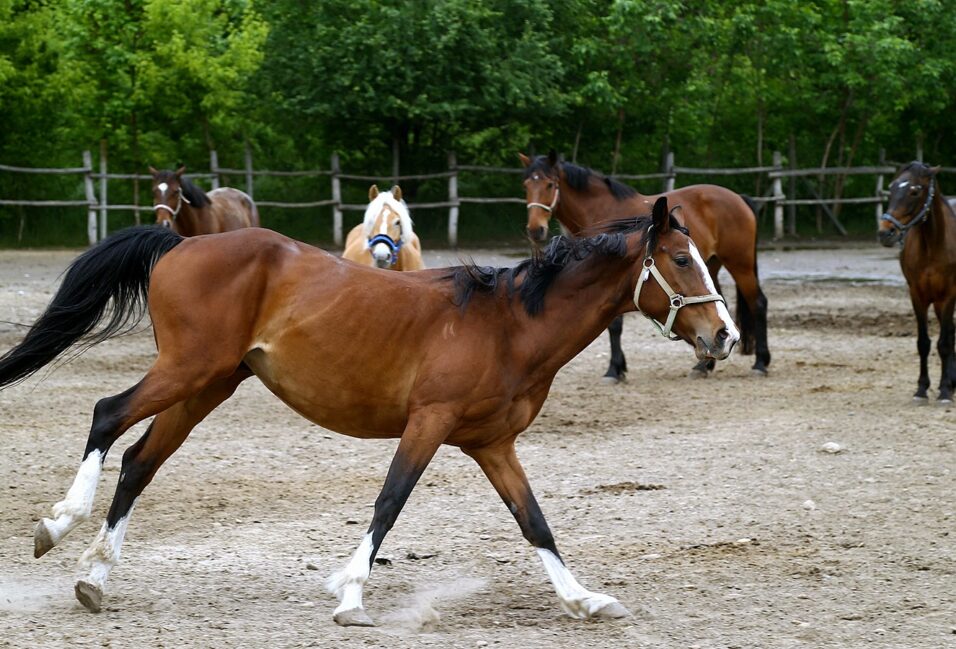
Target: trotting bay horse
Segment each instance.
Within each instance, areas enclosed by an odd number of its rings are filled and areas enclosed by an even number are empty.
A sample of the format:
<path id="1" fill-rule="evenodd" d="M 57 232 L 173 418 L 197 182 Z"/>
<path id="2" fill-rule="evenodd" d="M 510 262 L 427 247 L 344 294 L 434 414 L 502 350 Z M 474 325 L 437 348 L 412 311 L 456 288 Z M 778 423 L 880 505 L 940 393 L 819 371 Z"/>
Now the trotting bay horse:
<path id="1" fill-rule="evenodd" d="M 104 525 L 80 561 L 86 573 L 74 586 L 77 597 L 92 612 L 100 608 L 107 577 L 116 563 L 134 504 L 165 460 L 179 448 L 195 425 L 232 394 L 241 382 L 254 374 L 281 400 L 318 425 L 356 438 L 400 438 L 369 527 L 348 564 L 326 584 L 339 600 L 333 619 L 341 625 L 372 625 L 362 603 L 363 588 L 380 546 L 429 461 L 442 444 L 457 446 L 478 463 L 540 556 L 564 610 L 576 618 L 625 616 L 626 609 L 613 597 L 584 589 L 564 564 L 515 452 L 515 438 L 535 420 L 558 370 L 588 345 L 621 313 L 637 310 L 657 321 L 667 321 L 675 335 L 694 345 L 699 359 L 725 359 L 740 337 L 734 323 L 717 311 L 721 298 L 709 291 L 707 270 L 693 253 L 691 240 L 660 198 L 651 216 L 604 223 L 600 234 L 590 238 L 557 238 L 537 257 L 509 269 L 472 266 L 405 273 L 383 272 L 351 263 L 268 230 L 252 229 L 185 239 L 168 229 L 151 226 L 121 230 L 74 260 L 54 298 L 20 344 L 0 358 L 0 387 L 19 381 L 47 365 L 76 342 L 97 343 L 133 325 L 147 303 L 159 354 L 141 382 L 96 404 L 86 449 L 72 488 L 35 530 L 35 556 L 43 556 L 89 516 L 106 451 L 135 423 L 156 414 L 145 434 L 124 453 L 118 485 Z M 386 304 L 390 317 L 378 317 Z"/>
<path id="2" fill-rule="evenodd" d="M 406 205 L 402 198 L 401 188 L 396 184 L 389 192 L 380 192 L 375 184 L 369 190 L 369 202 L 362 223 L 355 226 L 348 234 L 343 253 L 343 258 L 365 265 L 401 271 L 425 269 L 419 239 L 413 230 L 413 225 Z"/>
<path id="3" fill-rule="evenodd" d="M 216 189 L 206 193 L 184 176 L 185 165 L 174 171 L 158 170 L 149 166 L 152 177 L 153 208 L 156 215 L 156 223 L 172 229 L 177 233 L 186 237 L 204 234 L 212 234 L 260 225 L 259 215 L 253 200 L 245 193 L 237 189 L 226 187 Z"/>
<path id="4" fill-rule="evenodd" d="M 918 333 L 917 347 L 920 359 L 920 372 L 914 400 L 925 401 L 930 383 L 928 361 L 931 344 L 927 324 L 927 310 L 932 305 L 941 328 L 937 346 L 942 366 L 937 398 L 940 403 L 951 403 L 956 385 L 956 354 L 954 350 L 954 308 L 956 304 L 956 214 L 939 189 L 937 175 L 940 169 L 914 161 L 901 170 L 890 185 L 888 206 L 880 221 L 879 240 L 885 247 L 901 243 L 900 265 L 909 288 L 912 305 L 916 316 Z"/>
<path id="5" fill-rule="evenodd" d="M 755 213 L 741 196 L 725 188 L 713 185 L 692 185 L 660 195 L 642 195 L 632 188 L 592 170 L 562 161 L 551 151 L 548 156 L 538 156 L 533 159 L 518 153 L 525 168 L 524 181 L 528 213 L 527 232 L 533 243 L 539 244 L 547 240 L 549 219 L 554 216 L 570 234 L 586 233 L 596 223 L 646 212 L 659 196 L 667 197 L 672 207 L 680 207 L 682 216 L 699 253 L 708 268 L 713 282 L 719 292 L 718 272 L 723 265 L 735 280 L 737 291 L 736 312 L 741 331 L 741 354 L 756 353 L 752 371 L 759 376 L 766 375 L 771 358 L 767 340 L 767 301 L 759 285 L 756 254 L 757 226 Z M 611 356 L 605 380 L 616 383 L 626 377 L 627 363 L 620 343 L 624 319 L 613 320 L 610 328 Z M 700 361 L 694 369 L 695 375 L 704 376 L 714 367 L 714 361 Z"/>

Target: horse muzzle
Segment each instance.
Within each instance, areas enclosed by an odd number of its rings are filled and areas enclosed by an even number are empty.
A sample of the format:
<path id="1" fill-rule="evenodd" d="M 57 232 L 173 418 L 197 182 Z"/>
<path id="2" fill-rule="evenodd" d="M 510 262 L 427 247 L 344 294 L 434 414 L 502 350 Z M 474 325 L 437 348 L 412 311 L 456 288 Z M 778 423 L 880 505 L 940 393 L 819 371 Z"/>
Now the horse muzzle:
<path id="1" fill-rule="evenodd" d="M 889 227 L 881 228 L 878 232 L 878 239 L 881 245 L 885 247 L 892 247 L 901 241 L 902 237 L 902 232 L 897 227 L 890 225 Z M 891 216 L 888 214 L 883 214 L 883 221 L 890 221 L 886 217 Z"/>
<path id="2" fill-rule="evenodd" d="M 727 358 L 731 353 L 734 347 L 739 340 L 739 333 L 734 331 L 730 331 L 727 327 L 723 327 L 715 333 L 710 341 L 705 341 L 701 336 L 697 336 L 694 346 L 696 355 L 699 360 L 722 360 Z"/>
<path id="3" fill-rule="evenodd" d="M 526 230 L 528 238 L 532 243 L 541 244 L 546 242 L 548 234 L 548 228 L 545 226 L 539 226 L 535 227 L 528 227 Z"/>

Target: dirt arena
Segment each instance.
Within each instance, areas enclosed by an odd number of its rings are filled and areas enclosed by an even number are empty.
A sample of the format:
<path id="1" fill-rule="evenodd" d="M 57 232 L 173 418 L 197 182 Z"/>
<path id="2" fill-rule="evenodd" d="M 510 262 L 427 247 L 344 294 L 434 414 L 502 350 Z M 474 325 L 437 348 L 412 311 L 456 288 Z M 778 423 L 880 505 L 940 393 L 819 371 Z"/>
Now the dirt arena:
<path id="1" fill-rule="evenodd" d="M 41 560 L 32 559 L 34 523 L 66 493 L 78 467 L 95 400 L 126 389 L 140 378 L 154 355 L 149 331 L 102 344 L 70 364 L 0 394 L 0 647 L 518 647 L 661 648 L 850 647 L 936 648 L 956 646 L 956 408 L 912 403 L 918 369 L 913 318 L 894 252 L 873 245 L 834 250 L 764 250 L 759 263 L 770 306 L 771 375 L 763 380 L 750 375 L 751 359 L 735 354 L 706 381 L 686 378 L 694 358 L 689 346 L 660 339 L 640 316 L 628 316 L 623 340 L 631 369 L 628 383 L 611 387 L 598 382 L 608 360 L 605 334 L 561 371 L 540 417 L 519 440 L 518 449 L 563 556 L 584 587 L 616 596 L 634 615 L 619 621 L 581 622 L 564 617 L 539 560 L 475 464 L 455 449 L 443 449 L 430 466 L 385 543 L 364 595 L 376 628 L 339 628 L 330 619 L 336 601 L 323 588 L 324 577 L 344 564 L 364 533 L 396 441 L 358 441 L 329 433 L 301 419 L 252 379 L 201 425 L 140 498 L 100 615 L 89 614 L 72 597 L 76 560 L 101 526 L 116 482 L 122 450 L 139 436 L 142 424 L 119 441 L 107 461 L 93 518 Z M 0 349 L 10 348 L 23 333 L 11 322 L 31 322 L 49 300 L 71 252 L 0 252 Z M 478 262 L 512 263 L 513 257 L 472 250 Z M 940 373 L 934 343 L 930 364 L 934 389 Z M 430 266 L 455 260 L 452 252 L 429 257 Z M 838 454 L 820 450 L 829 441 L 842 447 Z"/>

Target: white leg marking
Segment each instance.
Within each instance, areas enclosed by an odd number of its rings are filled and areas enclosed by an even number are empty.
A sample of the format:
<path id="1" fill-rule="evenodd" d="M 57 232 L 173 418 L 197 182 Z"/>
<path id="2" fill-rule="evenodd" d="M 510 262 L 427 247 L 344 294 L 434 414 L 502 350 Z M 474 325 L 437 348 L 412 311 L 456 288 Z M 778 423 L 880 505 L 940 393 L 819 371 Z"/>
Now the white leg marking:
<path id="1" fill-rule="evenodd" d="M 695 244 L 691 240 L 690 245 L 690 252 L 698 267 L 705 285 L 710 293 L 716 294 L 717 291 L 709 272 L 699 251 Z M 726 306 L 723 302 L 716 302 L 715 304 L 720 318 L 724 322 L 728 332 L 733 342 L 738 342 L 740 334 Z M 728 344 L 731 342 L 729 338 Z"/>
<path id="2" fill-rule="evenodd" d="M 370 574 L 370 562 L 373 546 L 371 533 L 367 533 L 345 568 L 330 576 L 326 582 L 327 589 L 339 599 L 340 605 L 334 610 L 334 615 L 355 609 L 363 609 L 362 597 L 364 584 L 368 579 Z"/>
<path id="3" fill-rule="evenodd" d="M 119 562 L 122 544 L 126 534 L 127 526 L 135 505 L 135 500 L 126 515 L 117 522 L 114 528 L 109 528 L 105 522 L 96 538 L 79 559 L 79 566 L 90 571 L 86 581 L 97 586 L 103 591 L 108 576 L 112 568 Z"/>
<path id="4" fill-rule="evenodd" d="M 537 551 L 544 565 L 545 569 L 555 588 L 562 610 L 570 616 L 579 619 L 594 617 L 599 615 L 607 617 L 622 617 L 628 615 L 627 610 L 614 598 L 608 595 L 591 592 L 581 586 L 570 572 L 557 556 L 549 550 L 538 547 Z"/>
<path id="5" fill-rule="evenodd" d="M 78 525 L 88 519 L 92 512 L 94 498 L 102 468 L 104 454 L 99 451 L 92 451 L 81 464 L 74 481 L 64 500 L 57 503 L 52 507 L 52 513 L 55 520 L 43 519 L 42 523 L 46 528 L 54 546 Z"/>

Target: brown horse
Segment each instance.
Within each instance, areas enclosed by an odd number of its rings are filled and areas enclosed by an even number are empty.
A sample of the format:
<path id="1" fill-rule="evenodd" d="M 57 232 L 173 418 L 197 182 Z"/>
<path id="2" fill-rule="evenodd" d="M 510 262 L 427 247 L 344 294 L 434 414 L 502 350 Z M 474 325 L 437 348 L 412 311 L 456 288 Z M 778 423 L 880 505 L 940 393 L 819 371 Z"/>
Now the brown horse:
<path id="1" fill-rule="evenodd" d="M 406 205 L 402 198 L 401 188 L 396 184 L 389 192 L 380 193 L 376 185 L 371 185 L 369 192 L 369 203 L 362 223 L 354 227 L 348 234 L 342 257 L 363 265 L 401 271 L 425 269 L 418 237 L 413 230 L 413 225 Z"/>
<path id="2" fill-rule="evenodd" d="M 234 188 L 224 187 L 205 193 L 184 176 L 185 167 L 181 166 L 175 171 L 149 169 L 153 177 L 152 190 L 156 223 L 172 229 L 182 236 L 194 236 L 204 234 L 212 234 L 260 225 L 259 215 L 255 204 L 247 194 Z"/>
<path id="3" fill-rule="evenodd" d="M 57 357 L 76 341 L 99 342 L 135 322 L 138 307 L 147 299 L 159 355 L 145 377 L 130 389 L 97 402 L 84 458 L 68 496 L 35 529 L 35 556 L 41 556 L 90 515 L 102 462 L 110 446 L 130 427 L 149 416 L 157 415 L 143 437 L 126 451 L 115 495 L 103 528 L 80 562 L 90 571 L 76 583 L 76 596 L 90 611 L 99 609 L 107 576 L 116 562 L 134 503 L 165 460 L 178 449 L 192 429 L 253 373 L 285 403 L 320 426 L 358 438 L 401 438 L 369 527 L 350 563 L 327 583 L 340 600 L 333 617 L 339 624 L 372 624 L 362 605 L 362 592 L 376 553 L 429 461 L 442 443 L 456 446 L 476 460 L 539 553 L 564 610 L 575 617 L 620 616 L 627 612 L 613 597 L 584 589 L 565 566 L 515 453 L 515 439 L 538 414 L 557 371 L 590 343 L 619 314 L 637 309 L 672 328 L 673 333 L 694 345 L 700 358 L 726 358 L 739 338 L 737 330 L 717 313 L 718 295 L 707 295 L 707 269 L 695 261 L 689 237 L 660 199 L 652 216 L 605 223 L 602 234 L 584 239 L 556 238 L 541 255 L 510 269 L 471 266 L 406 273 L 383 272 L 362 267 L 267 230 L 253 229 L 187 239 L 160 227 L 131 228 L 117 233 L 73 261 L 52 303 L 19 345 L 0 359 L 0 387 L 24 379 Z M 88 335 L 108 312 L 105 327 L 91 340 Z M 379 317 L 387 304 L 389 318 Z"/>
<path id="4" fill-rule="evenodd" d="M 888 207 L 880 221 L 879 238 L 884 247 L 901 243 L 900 264 L 908 285 L 912 304 L 917 319 L 918 337 L 917 345 L 920 358 L 920 372 L 914 400 L 926 400 L 929 386 L 928 359 L 931 343 L 927 326 L 927 309 L 931 303 L 941 327 L 937 345 L 942 367 L 937 399 L 942 403 L 951 403 L 956 385 L 956 355 L 954 351 L 954 306 L 956 302 L 956 215 L 938 188 L 937 174 L 940 168 L 914 161 L 902 169 L 890 185 Z"/>
<path id="5" fill-rule="evenodd" d="M 586 232 L 596 223 L 646 212 L 658 197 L 666 196 L 672 206 L 678 206 L 697 249 L 707 266 L 716 289 L 719 293 L 718 272 L 723 265 L 735 280 L 737 288 L 737 318 L 741 331 L 741 354 L 755 353 L 754 374 L 765 375 L 771 358 L 767 342 L 767 301 L 759 285 L 756 254 L 757 223 L 753 209 L 736 193 L 715 185 L 693 185 L 660 195 L 642 195 L 630 187 L 586 168 L 558 160 L 553 150 L 548 156 L 538 156 L 532 160 L 523 154 L 518 154 L 525 168 L 524 182 L 528 212 L 527 233 L 532 242 L 539 244 L 547 239 L 549 219 L 553 216 L 571 234 Z M 623 320 L 616 319 L 610 327 L 611 358 L 605 379 L 611 382 L 622 381 L 628 368 L 620 342 Z M 714 368 L 714 361 L 701 361 L 694 369 L 701 377 Z"/>

